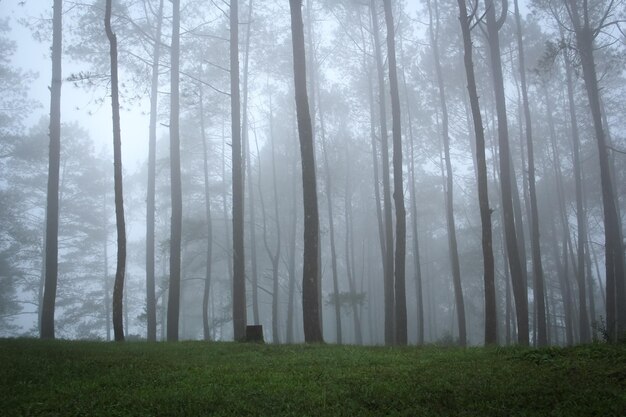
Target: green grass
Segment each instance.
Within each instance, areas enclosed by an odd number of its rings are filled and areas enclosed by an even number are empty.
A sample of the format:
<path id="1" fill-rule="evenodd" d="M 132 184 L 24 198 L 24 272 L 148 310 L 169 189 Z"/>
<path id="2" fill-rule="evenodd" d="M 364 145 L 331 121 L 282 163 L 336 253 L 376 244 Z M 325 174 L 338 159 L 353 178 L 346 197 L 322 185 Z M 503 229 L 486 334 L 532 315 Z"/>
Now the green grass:
<path id="1" fill-rule="evenodd" d="M 597 345 L 536 350 L 517 348 L 370 348 L 343 346 L 284 346 L 220 343 L 186 342 L 173 344 L 72 342 L 71 341 L 0 340 L 0 416 L 371 416 L 626 416 L 626 346 Z"/>

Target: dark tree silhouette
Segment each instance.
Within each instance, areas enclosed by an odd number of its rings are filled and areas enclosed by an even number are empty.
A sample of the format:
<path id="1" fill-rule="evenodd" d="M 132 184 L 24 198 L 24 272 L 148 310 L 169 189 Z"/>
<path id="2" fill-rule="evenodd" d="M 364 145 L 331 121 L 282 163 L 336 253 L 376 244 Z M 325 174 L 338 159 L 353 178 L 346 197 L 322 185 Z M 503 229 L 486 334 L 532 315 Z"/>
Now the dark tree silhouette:
<path id="1" fill-rule="evenodd" d="M 182 205 L 181 173 L 180 158 L 180 135 L 179 131 L 180 101 L 179 83 L 180 79 L 180 0 L 172 0 L 173 8 L 172 25 L 171 60 L 170 138 L 171 200 L 172 205 L 170 247 L 170 273 L 167 318 L 167 341 L 178 341 L 178 336 L 180 305 L 181 267 Z"/>
<path id="2" fill-rule="evenodd" d="M 303 303 L 303 317 L 305 340 L 308 343 L 323 342 L 320 322 L 318 270 L 319 218 L 316 185 L 315 163 L 312 126 L 309 110 L 306 83 L 306 66 L 302 12 L 302 0 L 290 0 L 292 42 L 293 48 L 294 79 L 298 127 L 302 164 L 304 219 L 304 243 L 302 297 Z"/>
<path id="3" fill-rule="evenodd" d="M 117 237 L 117 262 L 113 293 L 113 328 L 115 341 L 124 341 L 123 312 L 123 303 L 126 260 L 126 237 L 124 213 L 122 176 L 121 141 L 120 112 L 118 84 L 117 38 L 111 27 L 112 0 L 106 0 L 105 18 L 104 20 L 106 33 L 110 44 L 112 115 L 113 131 L 114 165 L 114 182 Z"/>
<path id="4" fill-rule="evenodd" d="M 460 19 L 464 48 L 464 63 L 473 122 L 476 146 L 477 183 L 481 222 L 484 277 L 485 311 L 485 345 L 497 344 L 497 326 L 496 307 L 495 274 L 491 217 L 491 210 L 489 206 L 487 169 L 485 153 L 485 139 L 474 70 L 471 34 L 471 18 L 468 14 L 465 0 L 457 0 L 460 12 Z M 475 14 L 475 9 L 471 14 L 472 18 Z"/>
<path id="5" fill-rule="evenodd" d="M 45 248 L 45 277 L 41 313 L 40 337 L 46 339 L 54 339 L 55 335 L 54 320 L 58 273 L 58 239 L 59 217 L 59 182 L 61 139 L 61 96 L 62 74 L 61 60 L 62 52 L 62 0 L 55 0 L 53 7 L 53 33 L 52 56 L 52 67 L 50 117 L 50 127 L 49 160 L 47 194 Z"/>

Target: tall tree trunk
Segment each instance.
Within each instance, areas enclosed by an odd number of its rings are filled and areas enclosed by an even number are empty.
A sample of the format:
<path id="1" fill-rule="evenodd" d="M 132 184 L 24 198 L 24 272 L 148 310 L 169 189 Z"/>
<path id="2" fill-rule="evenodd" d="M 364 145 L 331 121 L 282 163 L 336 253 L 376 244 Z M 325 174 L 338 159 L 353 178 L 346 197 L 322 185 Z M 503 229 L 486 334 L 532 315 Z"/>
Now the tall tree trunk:
<path id="1" fill-rule="evenodd" d="M 307 343 L 323 342 L 323 338 L 321 328 L 319 296 L 320 292 L 319 283 L 318 261 L 319 253 L 318 247 L 319 241 L 319 218 L 317 198 L 313 134 L 306 85 L 306 67 L 302 13 L 302 0 L 290 0 L 292 42 L 293 46 L 294 78 L 298 127 L 301 153 L 304 213 L 304 241 L 302 299 L 303 303 L 303 319 L 305 339 Z"/>
<path id="2" fill-rule="evenodd" d="M 205 275 L 202 307 L 203 329 L 203 338 L 208 341 L 211 338 L 208 312 L 210 295 L 210 290 L 212 275 L 212 259 L 213 237 L 211 209 L 209 185 L 208 152 L 208 147 L 205 128 L 204 110 L 203 101 L 203 94 L 202 87 L 200 87 L 200 111 L 201 133 L 203 149 L 203 162 L 204 184 L 205 208 L 205 220 L 207 224 L 207 235 L 206 264 Z"/>
<path id="3" fill-rule="evenodd" d="M 392 115 L 394 188 L 393 196 L 395 205 L 396 221 L 396 240 L 394 272 L 395 280 L 395 344 L 402 345 L 407 345 L 407 319 L 405 285 L 406 230 L 406 216 L 403 185 L 402 145 L 401 126 L 401 114 L 397 73 L 395 45 L 395 29 L 391 4 L 391 0 L 384 0 L 384 7 L 387 32 L 387 44 Z"/>
<path id="4" fill-rule="evenodd" d="M 155 188 L 156 166 L 156 136 L 158 104 L 159 67 L 163 10 L 163 0 L 160 0 L 159 3 L 153 53 L 152 73 L 150 99 L 149 143 L 148 146 L 148 174 L 147 197 L 146 230 L 146 305 L 147 327 L 147 341 L 156 341 L 156 307 L 155 284 Z"/>
<path id="5" fill-rule="evenodd" d="M 577 49 L 580 56 L 584 80 L 592 116 L 599 157 L 603 203 L 605 242 L 606 286 L 607 312 L 606 310 L 607 328 L 611 342 L 623 337 L 626 331 L 626 306 L 625 269 L 622 232 L 619 226 L 619 208 L 614 194 L 604 126 L 602 120 L 600 102 L 600 96 L 593 52 L 596 31 L 591 28 L 588 18 L 589 10 L 583 10 L 584 15 L 582 22 L 577 3 L 573 0 L 568 0 L 569 14 L 573 24 L 576 38 Z"/>
<path id="6" fill-rule="evenodd" d="M 582 312 L 586 310 L 586 293 L 585 288 L 586 284 L 585 245 L 587 238 L 585 209 L 583 205 L 582 184 L 582 175 L 580 159 L 580 141 L 575 101 L 574 100 L 574 87 L 571 64 L 566 54 L 565 65 L 567 81 L 567 91 L 570 117 L 573 161 L 573 168 L 575 181 L 576 203 L 577 227 L 577 278 L 579 289 L 579 308 Z M 579 322 L 581 339 L 581 343 L 587 343 L 591 341 L 591 336 L 589 328 L 589 322 L 585 323 L 582 321 L 588 319 L 585 313 Z M 590 286 L 589 300 L 593 304 L 593 293 Z M 595 306 L 591 310 L 592 321 L 595 314 Z"/>
<path id="7" fill-rule="evenodd" d="M 259 193 L 262 211 L 263 223 L 263 236 L 265 248 L 272 265 L 272 341 L 277 344 L 280 343 L 279 326 L 279 265 L 281 249 L 281 232 L 278 205 L 278 195 L 275 154 L 275 141 L 273 125 L 273 111 L 271 97 L 270 95 L 270 107 L 269 122 L 272 171 L 272 182 L 274 206 L 274 214 L 276 229 L 276 246 L 275 251 L 270 247 L 267 236 L 266 214 L 265 205 L 259 180 Z M 259 179 L 261 176 L 261 162 L 259 157 L 258 163 Z"/>
<path id="8" fill-rule="evenodd" d="M 533 135 L 529 102 L 528 97 L 526 77 L 525 59 L 520 14 L 518 4 L 518 0 L 514 0 L 514 4 L 516 24 L 516 30 L 519 59 L 519 67 L 526 137 L 526 144 L 528 156 L 528 186 L 531 210 L 530 214 L 531 228 L 531 243 L 534 281 L 533 284 L 538 337 L 537 342 L 537 346 L 545 346 L 547 342 L 545 308 L 545 302 L 543 269 L 541 257 L 540 244 L 539 221 L 536 188 Z"/>
<path id="9" fill-rule="evenodd" d="M 386 270 L 386 262 L 385 229 L 383 223 L 383 216 L 380 204 L 381 199 L 380 194 L 379 164 L 378 159 L 377 142 L 375 122 L 374 90 L 372 83 L 372 71 L 368 54 L 363 52 L 363 68 L 367 75 L 368 97 L 368 103 L 370 115 L 370 140 L 372 151 L 372 156 L 373 178 L 375 204 L 378 232 L 379 246 L 381 254 L 381 259 L 383 266 L 383 276 Z M 367 45 L 364 29 L 361 19 L 361 15 L 359 12 L 359 18 L 361 38 L 363 47 L 363 51 L 366 51 Z M 370 334 L 373 343 L 374 339 L 372 334 Z M 370 307 L 369 312 L 372 312 Z"/>
<path id="10" fill-rule="evenodd" d="M 46 220 L 45 265 L 45 276 L 41 312 L 40 338 L 45 339 L 55 339 L 54 319 L 58 273 L 58 238 L 59 216 L 59 181 L 61 140 L 60 142 L 61 128 L 61 96 L 62 74 L 61 62 L 62 58 L 62 0 L 54 0 L 53 7 L 52 75 L 50 90 L 51 94 L 49 134 L 50 138 L 49 147 L 49 159 L 47 193 Z"/>
<path id="11" fill-rule="evenodd" d="M 243 78 L 242 129 L 242 137 L 245 156 L 249 195 L 248 198 L 248 204 L 250 224 L 250 246 L 252 299 L 253 323 L 259 325 L 258 281 L 258 274 L 256 244 L 256 222 L 252 175 L 252 168 L 251 164 L 252 154 L 249 143 L 248 120 L 248 101 L 249 55 L 253 6 L 253 0 L 250 0 L 248 6 L 248 13 L 246 26 Z"/>
<path id="12" fill-rule="evenodd" d="M 181 288 L 181 247 L 182 225 L 182 199 L 180 153 L 179 119 L 180 113 L 179 97 L 180 42 L 180 0 L 172 0 L 173 5 L 172 26 L 171 57 L 171 87 L 170 110 L 170 154 L 171 186 L 171 203 L 172 207 L 171 218 L 170 257 L 170 275 L 167 320 L 167 341 L 177 341 L 179 336 L 180 294 Z"/>
<path id="13" fill-rule="evenodd" d="M 245 267 L 243 218 L 244 214 L 244 197 L 241 132 L 240 109 L 239 70 L 238 0 L 230 0 L 230 75 L 231 109 L 232 155 L 232 166 L 233 230 L 233 318 L 234 340 L 239 341 L 245 339 L 246 323 Z"/>
<path id="14" fill-rule="evenodd" d="M 547 108 L 548 121 L 550 133 L 551 146 L 553 155 L 555 176 L 557 187 L 558 204 L 564 236 L 564 241 L 567 248 L 571 241 L 571 237 L 567 217 L 563 181 L 563 176 L 560 164 L 561 159 L 558 150 L 556 142 L 556 131 L 554 121 L 552 115 L 553 107 L 550 99 L 550 95 L 546 93 L 545 97 Z M 576 267 L 574 272 L 578 279 L 579 311 L 579 315 L 578 326 L 580 334 L 580 343 L 588 343 L 590 340 L 590 333 L 586 302 L 586 295 L 584 279 L 584 264 L 582 269 Z M 567 258 L 564 258 L 564 262 L 567 263 Z M 547 92 L 547 87 L 543 90 Z"/>
<path id="15" fill-rule="evenodd" d="M 111 16 L 112 0 L 107 0 L 106 5 L 104 22 L 106 34 L 110 44 L 111 84 L 112 110 L 113 136 L 114 164 L 114 181 L 117 236 L 117 263 L 113 294 L 113 328 L 115 341 L 124 341 L 123 313 L 124 287 L 126 260 L 126 238 L 124 212 L 123 197 L 120 118 L 119 107 L 117 48 L 117 39 L 111 28 Z"/>
<path id="16" fill-rule="evenodd" d="M 514 296 L 516 313 L 518 343 L 526 347 L 529 343 L 528 305 L 526 284 L 523 276 L 520 255 L 515 222 L 511 187 L 513 175 L 510 163 L 510 153 L 507 114 L 500 52 L 499 37 L 498 32 L 505 19 L 508 0 L 503 0 L 503 12 L 501 18 L 496 22 L 495 7 L 493 0 L 485 0 L 486 8 L 486 18 L 491 66 L 496 103 L 496 107 L 498 124 L 500 179 L 504 219 L 505 236 Z"/>
<path id="17" fill-rule="evenodd" d="M 339 293 L 335 236 L 333 211 L 332 196 L 332 177 L 330 171 L 326 146 L 324 115 L 320 108 L 320 123 L 322 151 L 324 159 L 325 182 L 329 222 L 329 233 L 331 257 L 331 265 L 333 281 L 334 301 L 336 336 L 336 344 L 343 344 L 341 316 L 341 307 Z"/>
<path id="18" fill-rule="evenodd" d="M 409 132 L 409 147 L 410 151 L 409 170 L 409 187 L 411 199 L 410 200 L 412 240 L 413 250 L 413 262 L 415 278 L 416 302 L 416 326 L 417 344 L 420 345 L 424 343 L 424 313 L 422 287 L 422 277 L 419 250 L 418 221 L 417 214 L 417 199 L 415 187 L 416 180 L 415 177 L 415 171 L 414 138 L 411 108 L 405 74 L 402 70 L 403 87 L 405 94 Z"/>
<path id="19" fill-rule="evenodd" d="M 484 278 L 485 316 L 485 345 L 497 344 L 497 323 L 495 281 L 495 268 L 494 264 L 491 213 L 488 196 L 488 183 L 485 150 L 485 138 L 476 84 L 472 55 L 472 45 L 470 29 L 470 19 L 467 13 L 467 8 L 465 0 L 458 0 L 460 12 L 460 19 L 464 45 L 464 62 L 474 128 L 474 134 L 476 142 L 477 182 L 481 222 Z"/>
<path id="20" fill-rule="evenodd" d="M 435 11 L 437 28 L 434 28 L 433 17 L 433 12 L 430 1 L 428 0 L 429 18 L 429 31 L 434 60 L 439 94 L 439 100 L 442 112 L 442 137 L 446 170 L 446 195 L 445 199 L 448 236 L 449 255 L 452 269 L 453 281 L 455 296 L 460 346 L 464 347 L 467 343 L 465 311 L 463 292 L 461 282 L 460 264 L 459 259 L 454 214 L 453 185 L 453 173 L 451 164 L 448 113 L 447 104 L 445 94 L 443 76 L 439 54 L 438 39 L 439 24 L 438 5 L 436 0 L 434 6 Z"/>
<path id="21" fill-rule="evenodd" d="M 384 74 L 384 68 L 381 49 L 378 15 L 375 0 L 370 0 L 370 11 L 372 22 L 378 83 L 379 87 L 379 101 L 381 149 L 383 184 L 383 211 L 385 222 L 385 259 L 383 263 L 384 271 L 384 277 L 385 345 L 392 345 L 395 341 L 395 312 L 394 275 L 394 252 L 393 229 L 389 164 L 387 117 Z"/>
<path id="22" fill-rule="evenodd" d="M 295 282 L 296 278 L 295 273 L 296 232 L 297 226 L 297 211 L 296 188 L 297 160 L 295 149 L 292 158 L 293 162 L 291 176 L 291 193 L 292 199 L 291 214 L 289 230 L 287 252 L 288 253 L 287 266 L 289 278 L 288 287 L 288 295 L 286 333 L 286 343 L 290 344 L 294 342 L 294 314 Z"/>
<path id="23" fill-rule="evenodd" d="M 346 162 L 345 166 L 346 172 L 346 182 L 344 192 L 344 213 L 346 230 L 345 243 L 346 265 L 346 270 L 350 293 L 354 332 L 355 337 L 354 341 L 358 346 L 363 344 L 360 314 L 357 302 L 357 294 L 355 274 L 354 253 L 353 228 L 352 219 L 352 192 L 349 155 L 348 149 L 346 147 Z"/>
<path id="24" fill-rule="evenodd" d="M 103 198 L 103 233 L 104 237 L 103 242 L 103 258 L 104 280 L 103 284 L 104 294 L 105 316 L 106 328 L 106 340 L 108 343 L 111 339 L 111 327 L 112 323 L 111 314 L 111 310 L 110 289 L 108 271 L 109 270 L 108 261 L 108 210 L 106 202 L 107 200 L 107 195 L 105 191 Z"/>

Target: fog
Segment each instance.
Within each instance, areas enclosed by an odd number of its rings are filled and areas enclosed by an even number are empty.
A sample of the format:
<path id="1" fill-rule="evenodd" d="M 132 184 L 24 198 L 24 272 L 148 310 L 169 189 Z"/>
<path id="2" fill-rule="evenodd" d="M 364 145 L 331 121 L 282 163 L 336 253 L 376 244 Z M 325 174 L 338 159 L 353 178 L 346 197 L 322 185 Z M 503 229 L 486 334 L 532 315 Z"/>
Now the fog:
<path id="1" fill-rule="evenodd" d="M 459 17 L 463 0 L 419 0 L 384 1 L 306 0 L 302 4 L 304 52 L 296 46 L 290 4 L 299 1 L 247 0 L 238 2 L 238 78 L 234 95 L 230 2 L 180 0 L 180 89 L 173 90 L 175 2 L 115 0 L 110 24 L 117 38 L 126 259 L 122 301 L 123 334 L 127 340 L 243 339 L 237 325 L 262 325 L 266 342 L 297 343 L 313 341 L 304 330 L 318 325 L 324 342 L 367 345 L 412 344 L 471 345 L 495 344 L 568 345 L 618 337 L 626 331 L 623 220 L 626 168 L 624 1 L 553 0 L 467 2 L 471 40 L 463 37 Z M 53 299 L 54 338 L 113 340 L 113 296 L 118 250 L 114 171 L 110 45 L 104 27 L 105 1 L 63 2 L 61 117 L 58 226 L 58 276 Z M 51 89 L 52 2 L 4 1 L 0 6 L 0 137 L 0 337 L 40 336 L 44 294 L 48 289 L 46 232 L 51 131 Z M 310 115 L 320 243 L 308 238 L 312 200 L 308 199 L 303 114 Z M 176 166 L 170 158 L 175 129 L 179 133 L 182 234 L 176 251 Z M 294 48 L 306 57 L 306 86 L 294 84 Z M 180 254 L 180 307 L 170 300 Z M 297 109 L 299 87 L 306 87 L 308 113 Z M 149 160 L 151 119 L 154 127 L 154 167 Z M 238 213 L 242 213 L 243 253 L 238 248 Z M 320 314 L 313 320 L 307 306 L 313 296 Z M 150 173 L 154 172 L 154 208 L 150 208 Z M 315 247 L 314 262 L 306 261 L 305 247 Z M 154 244 L 149 240 L 153 215 Z M 468 44 L 474 61 L 468 67 Z M 472 68 L 476 83 L 467 80 Z M 237 306 L 242 284 L 244 299 Z"/>

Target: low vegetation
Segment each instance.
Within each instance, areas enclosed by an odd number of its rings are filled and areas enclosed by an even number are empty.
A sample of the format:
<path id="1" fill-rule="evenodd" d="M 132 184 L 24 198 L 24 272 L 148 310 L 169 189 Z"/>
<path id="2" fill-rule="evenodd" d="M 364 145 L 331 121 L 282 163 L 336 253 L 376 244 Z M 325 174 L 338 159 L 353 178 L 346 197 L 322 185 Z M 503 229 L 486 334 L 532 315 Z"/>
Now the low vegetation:
<path id="1" fill-rule="evenodd" d="M 524 348 L 396 348 L 319 345 L 269 345 L 195 342 L 169 343 L 113 343 L 12 339 L 0 341 L 0 402 L 4 416 L 377 416 L 391 415 L 412 416 L 626 416 L 626 346 L 598 344 L 567 348 L 528 349 Z"/>

